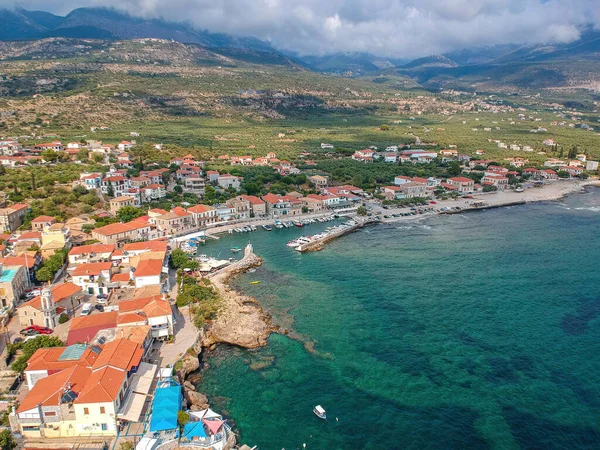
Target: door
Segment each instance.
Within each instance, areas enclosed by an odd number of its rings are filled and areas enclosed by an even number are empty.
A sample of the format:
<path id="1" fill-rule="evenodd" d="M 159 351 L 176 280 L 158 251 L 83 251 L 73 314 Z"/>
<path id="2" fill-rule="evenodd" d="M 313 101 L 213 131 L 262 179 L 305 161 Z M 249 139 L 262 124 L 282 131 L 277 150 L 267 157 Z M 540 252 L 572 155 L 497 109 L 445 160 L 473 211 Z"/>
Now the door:
<path id="1" fill-rule="evenodd" d="M 29 318 L 29 325 L 33 325 L 34 323 L 33 319 L 31 318 Z"/>
<path id="2" fill-rule="evenodd" d="M 93 295 L 94 293 L 94 291 L 93 287 L 88 287 L 88 294 Z"/>

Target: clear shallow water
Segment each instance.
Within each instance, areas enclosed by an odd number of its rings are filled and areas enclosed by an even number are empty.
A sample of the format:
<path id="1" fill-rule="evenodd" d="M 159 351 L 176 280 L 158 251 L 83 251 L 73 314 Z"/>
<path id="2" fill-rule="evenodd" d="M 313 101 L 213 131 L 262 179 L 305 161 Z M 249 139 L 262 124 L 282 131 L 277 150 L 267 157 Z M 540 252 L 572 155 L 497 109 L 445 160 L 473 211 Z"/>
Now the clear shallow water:
<path id="1" fill-rule="evenodd" d="M 209 356 L 199 389 L 207 394 L 216 410 L 225 411 L 234 419 L 242 441 L 265 450 L 286 448 L 351 449 L 401 448 L 406 449 L 599 449 L 600 441 L 600 189 L 559 202 L 534 204 L 369 228 L 332 242 L 323 251 L 301 255 L 284 245 L 295 235 L 316 233 L 327 225 L 228 236 L 207 245 L 206 253 L 226 252 L 231 245 L 244 245 L 249 238 L 266 263 L 254 273 L 245 275 L 235 281 L 247 294 L 255 295 L 282 325 L 292 330 L 291 336 L 272 335 L 268 347 L 253 351 L 222 347 Z M 313 405 L 322 404 L 330 417 L 325 423 L 312 414 Z M 260 285 L 249 285 L 252 280 L 262 280 Z"/>

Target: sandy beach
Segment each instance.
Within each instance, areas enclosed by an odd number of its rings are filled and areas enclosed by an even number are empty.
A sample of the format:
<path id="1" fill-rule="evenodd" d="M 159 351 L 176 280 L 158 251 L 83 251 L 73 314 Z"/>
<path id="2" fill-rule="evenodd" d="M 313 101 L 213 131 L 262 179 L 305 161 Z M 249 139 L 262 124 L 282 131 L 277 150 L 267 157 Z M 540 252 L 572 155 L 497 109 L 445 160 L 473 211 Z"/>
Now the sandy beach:
<path id="1" fill-rule="evenodd" d="M 474 194 L 472 199 L 467 199 L 461 198 L 454 200 L 438 200 L 435 205 L 430 205 L 427 207 L 434 207 L 432 211 L 422 212 L 424 213 L 412 216 L 391 217 L 382 219 L 383 223 L 413 220 L 442 213 L 438 212 L 441 208 L 454 208 L 459 207 L 462 211 L 466 211 L 478 209 L 484 209 L 487 207 L 474 207 L 473 204 L 484 202 L 490 207 L 499 207 L 522 203 L 557 200 L 571 194 L 582 191 L 587 186 L 596 186 L 600 187 L 600 180 L 589 180 L 581 181 L 563 180 L 558 180 L 545 185 L 541 188 L 532 188 L 528 189 L 523 192 L 516 192 L 512 190 L 482 194 Z M 385 210 L 377 211 L 378 214 L 387 215 L 410 212 L 410 208 L 401 208 L 391 209 Z M 461 211 L 454 210 L 456 213 Z"/>

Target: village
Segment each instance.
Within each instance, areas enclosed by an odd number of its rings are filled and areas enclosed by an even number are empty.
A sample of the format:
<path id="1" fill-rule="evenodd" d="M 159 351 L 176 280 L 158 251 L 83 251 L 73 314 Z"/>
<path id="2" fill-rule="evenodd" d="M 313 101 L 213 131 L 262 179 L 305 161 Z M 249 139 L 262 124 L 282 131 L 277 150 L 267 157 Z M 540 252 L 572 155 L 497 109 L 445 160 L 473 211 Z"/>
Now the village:
<path id="1" fill-rule="evenodd" d="M 297 163 L 279 159 L 273 151 L 263 157 L 219 155 L 215 160 L 223 167 L 267 167 L 280 177 L 299 176 L 300 184 L 289 184 L 288 192 L 251 195 L 244 189 L 244 177 L 208 168 L 212 161 L 200 161 L 193 154 L 171 158 L 168 165 L 148 162 L 134 174 L 136 141 L 123 141 L 115 146 L 93 141 L 63 145 L 59 140 L 24 148 L 17 140 L 0 141 L 0 163 L 8 170 L 17 170 L 29 164 L 55 164 L 84 154 L 103 166 L 104 171 L 82 171 L 69 188 L 96 194 L 105 207 L 63 219 L 48 215 L 31 216 L 30 204 L 5 201 L 0 210 L 0 319 L 3 327 L 0 387 L 5 391 L 3 407 L 12 431 L 30 442 L 50 439 L 103 445 L 130 442 L 145 450 L 170 449 L 177 445 L 216 449 L 233 448 L 235 437 L 225 417 L 209 408 L 208 400 L 186 381 L 186 375 L 198 368 L 198 340 L 204 325 L 191 318 L 193 305 L 181 306 L 177 299 L 189 295 L 184 286 L 223 270 L 236 261 L 209 261 L 206 269 L 174 262 L 172 256 L 186 242 L 218 239 L 218 234 L 305 224 L 334 217 L 351 217 L 351 223 L 322 236 L 323 243 L 369 221 L 386 221 L 401 216 L 416 216 L 428 211 L 443 212 L 493 204 L 491 199 L 506 192 L 515 194 L 506 202 L 519 201 L 524 191 L 541 191 L 564 180 L 585 178 L 599 166 L 580 152 L 566 159 L 548 158 L 541 167 L 521 157 L 483 159 L 483 151 L 468 156 L 455 148 L 431 150 L 390 145 L 381 152 L 374 146 L 355 152 L 346 159 L 355 163 L 439 167 L 445 175 L 427 177 L 398 175 L 372 189 L 333 182 L 329 173 L 310 169 L 315 165 L 307 151 Z M 158 207 L 177 194 L 192 194 L 196 204 L 182 202 L 168 209 Z M 222 196 L 222 202 L 202 202 L 210 189 Z M 198 248 L 187 249 L 190 263 L 197 256 Z M 320 150 L 328 153 L 335 146 L 322 142 Z M 296 243 L 300 250 L 310 247 L 305 241 Z M 182 372 L 182 360 L 192 367 Z"/>

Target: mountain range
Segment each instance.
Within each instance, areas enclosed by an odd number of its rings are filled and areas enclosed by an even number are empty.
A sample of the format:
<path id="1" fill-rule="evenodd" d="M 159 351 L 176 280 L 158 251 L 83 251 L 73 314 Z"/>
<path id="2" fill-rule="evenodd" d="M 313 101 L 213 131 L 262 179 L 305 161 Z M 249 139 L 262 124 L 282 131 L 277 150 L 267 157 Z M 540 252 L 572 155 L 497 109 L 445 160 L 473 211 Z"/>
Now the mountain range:
<path id="1" fill-rule="evenodd" d="M 274 48 L 271 44 L 254 37 L 244 37 L 201 30 L 190 24 L 159 19 L 142 19 L 113 9 L 101 8 L 77 8 L 64 17 L 41 11 L 30 11 L 19 9 L 0 9 L 0 41 L 33 40 L 54 37 L 83 39 L 122 40 L 142 38 L 158 38 L 199 45 L 211 50 L 217 49 L 220 54 L 257 63 L 272 64 L 290 64 L 322 72 L 355 76 L 376 76 L 380 79 L 394 76 L 407 77 L 423 87 L 434 88 L 452 87 L 456 88 L 497 85 L 536 88 L 600 82 L 600 31 L 586 30 L 578 41 L 567 44 L 524 45 L 510 44 L 480 47 L 421 57 L 417 59 L 387 58 L 366 53 L 348 52 L 325 55 L 300 56 Z"/>

